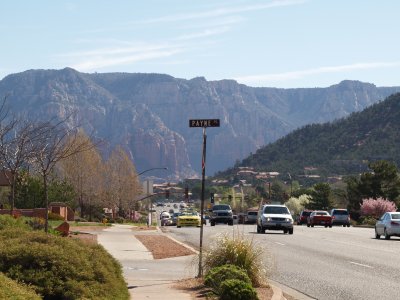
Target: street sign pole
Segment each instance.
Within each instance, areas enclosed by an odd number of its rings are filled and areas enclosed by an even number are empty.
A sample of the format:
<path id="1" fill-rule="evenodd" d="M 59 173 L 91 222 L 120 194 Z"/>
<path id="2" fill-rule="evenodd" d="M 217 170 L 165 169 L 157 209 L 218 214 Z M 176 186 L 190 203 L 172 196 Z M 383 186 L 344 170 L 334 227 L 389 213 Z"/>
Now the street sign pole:
<path id="1" fill-rule="evenodd" d="M 198 278 L 202 278 L 202 254 L 203 234 L 203 218 L 204 212 L 205 182 L 205 175 L 206 155 L 206 138 L 207 140 L 206 131 L 206 127 L 203 127 L 203 142 L 202 163 L 202 176 L 201 197 L 201 214 L 200 218 L 201 220 L 200 235 L 199 256 L 199 267 Z"/>
<path id="2" fill-rule="evenodd" d="M 205 190 L 205 177 L 206 155 L 206 138 L 207 140 L 206 131 L 206 127 L 220 127 L 220 119 L 196 119 L 194 120 L 189 120 L 189 127 L 203 127 L 203 140 L 202 163 L 202 176 L 201 199 L 201 206 L 200 210 L 201 210 L 200 216 L 201 220 L 200 232 L 199 255 L 199 263 L 198 278 L 202 278 L 203 269 L 202 264 L 203 232 L 203 222 L 204 212 Z"/>

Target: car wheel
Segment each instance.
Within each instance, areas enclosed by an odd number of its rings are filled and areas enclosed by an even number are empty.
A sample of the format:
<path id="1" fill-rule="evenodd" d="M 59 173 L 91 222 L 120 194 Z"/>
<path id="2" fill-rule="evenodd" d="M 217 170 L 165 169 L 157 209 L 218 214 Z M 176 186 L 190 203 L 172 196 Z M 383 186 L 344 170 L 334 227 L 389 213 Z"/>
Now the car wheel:
<path id="1" fill-rule="evenodd" d="M 228 224 L 229 226 L 233 226 L 233 220 L 231 221 L 229 221 Z"/>
<path id="2" fill-rule="evenodd" d="M 289 234 L 293 234 L 294 229 L 292 228 L 290 229 L 289 230 Z"/>
<path id="3" fill-rule="evenodd" d="M 347 224 L 347 227 L 350 227 L 350 224 Z"/>
<path id="4" fill-rule="evenodd" d="M 329 228 L 332 228 L 332 225 L 329 225 Z"/>
<path id="5" fill-rule="evenodd" d="M 327 226 L 329 225 L 325 225 L 325 228 L 329 227 Z"/>
<path id="6" fill-rule="evenodd" d="M 177 226 L 177 228 L 181 228 L 181 226 Z"/>
<path id="7" fill-rule="evenodd" d="M 311 227 L 314 227 L 314 224 L 311 224 Z"/>
<path id="8" fill-rule="evenodd" d="M 261 230 L 259 225 L 257 225 L 257 233 L 261 233 Z"/>
<path id="9" fill-rule="evenodd" d="M 215 226 L 215 222 L 210 222 L 211 227 L 212 226 Z"/>
<path id="10" fill-rule="evenodd" d="M 346 225 L 343 225 L 343 227 L 346 227 Z"/>
<path id="11" fill-rule="evenodd" d="M 390 236 L 387 232 L 385 227 L 384 232 L 384 236 L 386 240 L 389 240 L 390 238 Z"/>
<path id="12" fill-rule="evenodd" d="M 283 231 L 284 234 L 287 234 L 288 232 L 287 228 L 286 230 L 285 228 Z"/>
<path id="13" fill-rule="evenodd" d="M 376 227 L 375 230 L 375 237 L 376 239 L 380 239 L 380 234 L 378 234 Z"/>
<path id="14" fill-rule="evenodd" d="M 310 227 L 310 224 L 307 224 L 307 227 Z"/>

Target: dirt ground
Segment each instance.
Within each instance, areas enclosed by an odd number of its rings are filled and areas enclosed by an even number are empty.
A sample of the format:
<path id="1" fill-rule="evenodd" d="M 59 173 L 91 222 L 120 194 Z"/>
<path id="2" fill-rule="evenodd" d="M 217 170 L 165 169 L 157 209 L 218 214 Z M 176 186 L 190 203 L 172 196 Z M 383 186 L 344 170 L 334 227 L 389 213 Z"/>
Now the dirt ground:
<path id="1" fill-rule="evenodd" d="M 143 234 L 134 236 L 152 253 L 154 259 L 161 259 L 173 257 L 190 255 L 195 254 L 195 252 L 171 239 L 169 237 L 162 235 L 146 235 Z"/>

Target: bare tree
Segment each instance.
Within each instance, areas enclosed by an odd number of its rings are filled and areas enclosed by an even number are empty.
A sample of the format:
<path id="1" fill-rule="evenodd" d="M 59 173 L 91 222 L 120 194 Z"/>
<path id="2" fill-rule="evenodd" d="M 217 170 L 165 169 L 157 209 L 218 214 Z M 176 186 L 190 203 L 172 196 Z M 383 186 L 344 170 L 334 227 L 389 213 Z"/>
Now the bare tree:
<path id="1" fill-rule="evenodd" d="M 41 133 L 38 126 L 37 128 L 32 122 L 24 120 L 13 118 L 0 128 L 0 160 L 2 169 L 11 187 L 10 199 L 11 205 L 11 209 L 10 213 L 13 214 L 15 203 L 15 193 L 16 183 L 21 169 L 27 168 L 33 157 L 35 150 L 35 145 L 34 141 L 38 139 Z"/>
<path id="2" fill-rule="evenodd" d="M 118 212 L 120 214 L 131 206 L 133 200 L 140 191 L 141 189 L 135 167 L 125 151 L 119 146 L 117 146 L 112 153 L 106 164 L 106 186 L 108 193 L 108 206 L 113 208 L 118 207 Z"/>
<path id="3" fill-rule="evenodd" d="M 54 169 L 57 163 L 67 158 L 82 152 L 90 150 L 94 145 L 86 140 L 82 140 L 78 138 L 79 134 L 79 131 L 75 129 L 68 129 L 64 126 L 66 119 L 54 124 L 50 122 L 39 123 L 35 126 L 36 130 L 36 134 L 41 134 L 35 139 L 31 141 L 34 146 L 33 158 L 35 165 L 42 177 L 43 181 L 45 202 L 46 208 L 45 228 L 46 234 L 48 231 L 48 178 L 50 174 Z"/>
<path id="4" fill-rule="evenodd" d="M 81 213 L 83 217 L 88 207 L 89 210 L 89 219 L 91 219 L 92 213 L 92 206 L 101 204 L 104 192 L 104 168 L 101 156 L 96 149 L 96 145 L 92 144 L 90 138 L 82 132 L 79 132 L 76 138 L 81 143 L 87 143 L 90 149 L 84 152 L 81 152 L 69 157 L 61 162 L 60 167 L 60 171 L 65 178 L 73 185 L 78 195 L 78 201 Z"/>

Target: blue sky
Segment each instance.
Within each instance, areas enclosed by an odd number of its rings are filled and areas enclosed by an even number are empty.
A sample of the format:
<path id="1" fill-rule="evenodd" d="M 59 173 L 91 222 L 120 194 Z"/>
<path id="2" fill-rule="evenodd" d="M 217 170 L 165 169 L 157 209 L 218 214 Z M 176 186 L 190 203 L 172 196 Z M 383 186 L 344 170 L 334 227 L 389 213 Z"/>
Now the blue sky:
<path id="1" fill-rule="evenodd" d="M 0 80 L 10 73 L 16 73 L 31 69 L 59 69 L 70 67 L 82 72 L 92 73 L 97 72 L 161 73 L 187 79 L 203 75 L 208 80 L 234 79 L 249 86 L 257 86 L 291 88 L 300 87 L 326 87 L 346 79 L 368 82 L 381 86 L 400 86 L 400 27 L 397 20 L 400 9 L 400 1 L 394 0 L 375 1 L 369 0 L 200 0 L 115 0 L 111 1 L 97 0 L 10 0 L 0 2 L 1 17 L 0 22 L 1 43 L 0 52 Z"/>

